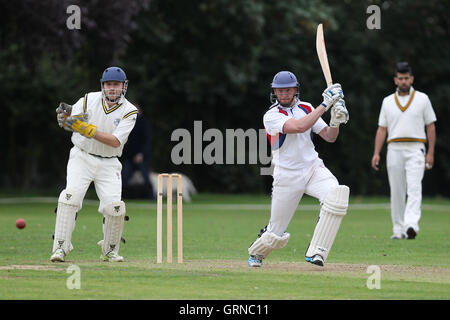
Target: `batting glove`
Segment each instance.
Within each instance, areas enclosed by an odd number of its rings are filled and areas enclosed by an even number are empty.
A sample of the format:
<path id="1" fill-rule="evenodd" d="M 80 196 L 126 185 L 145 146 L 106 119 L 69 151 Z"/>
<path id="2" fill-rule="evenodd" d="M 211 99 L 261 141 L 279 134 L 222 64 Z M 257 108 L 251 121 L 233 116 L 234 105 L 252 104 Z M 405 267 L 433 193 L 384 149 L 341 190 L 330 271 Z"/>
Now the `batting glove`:
<path id="1" fill-rule="evenodd" d="M 332 106 L 340 99 L 344 99 L 344 95 L 340 84 L 337 83 L 332 85 L 325 89 L 322 95 L 324 99 L 321 105 L 325 107 L 326 111 Z"/>
<path id="2" fill-rule="evenodd" d="M 331 109 L 331 112 L 330 127 L 334 127 L 338 128 L 341 124 L 345 124 L 348 122 L 349 118 L 349 114 L 347 109 L 345 105 L 345 101 L 343 99 L 339 99 Z"/>

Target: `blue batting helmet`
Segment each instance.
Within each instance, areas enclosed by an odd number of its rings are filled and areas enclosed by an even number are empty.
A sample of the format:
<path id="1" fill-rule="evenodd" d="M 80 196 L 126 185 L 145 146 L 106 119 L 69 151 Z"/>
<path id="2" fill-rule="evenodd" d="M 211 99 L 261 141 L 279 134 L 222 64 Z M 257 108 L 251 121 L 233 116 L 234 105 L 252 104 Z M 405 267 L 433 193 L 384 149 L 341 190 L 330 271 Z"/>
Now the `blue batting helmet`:
<path id="1" fill-rule="evenodd" d="M 295 95 L 297 98 L 299 95 L 299 84 L 296 77 L 292 72 L 288 71 L 280 71 L 275 75 L 271 84 L 271 88 L 272 88 L 270 96 L 270 99 L 271 103 L 275 103 L 277 98 L 273 91 L 273 89 L 280 88 L 297 88 L 297 92 Z"/>
<path id="2" fill-rule="evenodd" d="M 286 71 L 280 71 L 274 76 L 273 81 L 271 85 L 272 88 L 283 88 L 298 87 L 298 82 L 296 77 L 292 72 Z"/>

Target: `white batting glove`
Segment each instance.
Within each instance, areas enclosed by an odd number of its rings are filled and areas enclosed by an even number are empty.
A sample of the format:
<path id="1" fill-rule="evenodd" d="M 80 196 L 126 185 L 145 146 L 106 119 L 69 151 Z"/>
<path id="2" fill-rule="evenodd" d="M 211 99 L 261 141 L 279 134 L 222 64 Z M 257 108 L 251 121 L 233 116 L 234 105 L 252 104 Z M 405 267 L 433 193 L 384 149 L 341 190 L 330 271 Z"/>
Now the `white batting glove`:
<path id="1" fill-rule="evenodd" d="M 344 95 L 340 84 L 337 83 L 332 85 L 325 89 L 322 95 L 324 99 L 321 105 L 325 107 L 326 111 L 332 106 L 340 99 L 344 98 Z"/>
<path id="2" fill-rule="evenodd" d="M 345 105 L 345 101 L 343 99 L 339 99 L 331 109 L 331 112 L 330 127 L 334 127 L 338 128 L 341 124 L 345 124 L 348 122 L 349 118 L 349 114 L 347 109 Z"/>

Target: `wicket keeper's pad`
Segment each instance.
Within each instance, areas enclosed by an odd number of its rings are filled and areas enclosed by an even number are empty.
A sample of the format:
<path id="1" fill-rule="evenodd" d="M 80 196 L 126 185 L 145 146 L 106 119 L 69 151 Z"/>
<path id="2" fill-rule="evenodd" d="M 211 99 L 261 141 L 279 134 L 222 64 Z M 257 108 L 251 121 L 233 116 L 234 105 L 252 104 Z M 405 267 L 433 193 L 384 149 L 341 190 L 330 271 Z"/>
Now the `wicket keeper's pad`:
<path id="1" fill-rule="evenodd" d="M 315 228 L 314 234 L 306 254 L 306 257 L 312 257 L 317 254 L 323 257 L 324 261 L 326 260 L 340 226 L 341 222 L 347 211 L 350 191 L 348 187 L 344 185 L 337 185 L 339 186 L 332 187 L 328 193 L 322 205 L 318 221 Z"/>
<path id="2" fill-rule="evenodd" d="M 77 211 L 79 210 L 82 196 L 79 194 L 66 189 L 61 192 L 58 200 L 58 204 L 56 216 L 55 234 L 52 252 L 55 252 L 56 249 L 63 249 L 65 254 L 67 254 L 72 250 L 71 239 L 72 233 L 74 229 L 75 225 L 75 219 Z"/>
<path id="3" fill-rule="evenodd" d="M 248 251 L 250 255 L 258 256 L 263 259 L 267 257 L 274 249 L 280 249 L 284 247 L 287 243 L 291 234 L 285 232 L 281 237 L 271 232 L 266 231 L 249 247 Z"/>
<path id="4" fill-rule="evenodd" d="M 104 207 L 103 213 L 105 218 L 104 229 L 104 240 L 102 244 L 102 251 L 103 255 L 105 255 L 112 251 L 118 253 L 120 245 L 120 241 L 122 234 L 123 228 L 126 209 L 124 201 L 114 202 Z"/>

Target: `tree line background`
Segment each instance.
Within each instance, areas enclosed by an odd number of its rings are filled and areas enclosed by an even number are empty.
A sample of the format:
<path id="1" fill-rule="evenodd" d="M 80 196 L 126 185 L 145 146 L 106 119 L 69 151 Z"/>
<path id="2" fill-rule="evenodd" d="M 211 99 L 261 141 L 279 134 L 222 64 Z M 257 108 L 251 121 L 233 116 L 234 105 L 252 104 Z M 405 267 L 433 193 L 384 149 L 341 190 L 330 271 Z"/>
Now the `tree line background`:
<path id="1" fill-rule="evenodd" d="M 315 34 L 318 23 L 324 23 L 325 38 L 333 80 L 342 84 L 350 117 L 349 123 L 343 126 L 338 141 L 332 145 L 315 138 L 316 148 L 327 166 L 342 183 L 350 186 L 354 195 L 385 195 L 389 193 L 385 163 L 386 145 L 383 149 L 381 170 L 375 173 L 370 166 L 378 117 L 382 99 L 396 90 L 392 79 L 396 61 L 410 61 L 416 79 L 413 87 L 428 94 L 437 116 L 437 140 L 434 169 L 426 173 L 423 184 L 425 195 L 449 196 L 450 171 L 446 168 L 450 158 L 450 129 L 445 124 L 449 118 L 450 28 L 447 14 L 450 10 L 450 2 L 433 0 L 359 1 L 255 0 L 160 0 L 74 1 L 58 0 L 40 1 L 22 0 L 10 2 L 1 0 L 2 21 L 0 36 L 0 94 L 3 102 L 0 108 L 1 129 L 0 187 L 5 190 L 51 189 L 64 187 L 68 152 L 71 147 L 70 134 L 57 126 L 54 110 L 60 101 L 74 103 L 87 92 L 100 90 L 99 80 L 104 69 L 112 64 L 124 68 L 129 80 L 128 99 L 141 106 L 152 127 L 151 170 L 156 172 L 173 171 L 186 173 L 200 191 L 217 192 L 269 192 L 272 178 L 259 175 L 261 165 L 173 165 L 170 158 L 171 150 L 176 143 L 171 141 L 171 133 L 178 128 L 185 128 L 192 132 L 194 121 L 203 120 L 203 130 L 217 128 L 224 132 L 226 128 L 263 129 L 262 117 L 269 106 L 270 82 L 279 70 L 290 70 L 296 74 L 300 83 L 300 98 L 318 106 L 325 83 L 315 51 Z M 73 3 L 81 8 L 81 30 L 68 30 L 66 8 Z M 368 30 L 366 8 L 373 3 L 381 8 L 381 29 Z M 329 113 L 323 119 L 329 121 Z"/>

